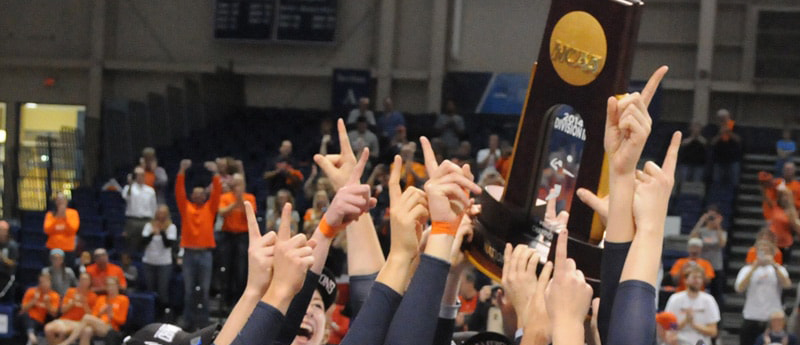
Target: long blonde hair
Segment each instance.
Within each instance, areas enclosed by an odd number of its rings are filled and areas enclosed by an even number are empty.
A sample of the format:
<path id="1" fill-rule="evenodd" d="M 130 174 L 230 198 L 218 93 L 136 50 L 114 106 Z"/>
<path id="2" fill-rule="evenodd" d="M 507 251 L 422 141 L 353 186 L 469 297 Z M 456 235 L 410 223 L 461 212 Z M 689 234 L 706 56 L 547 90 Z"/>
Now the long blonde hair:
<path id="1" fill-rule="evenodd" d="M 165 204 L 160 204 L 157 209 L 156 213 L 150 223 L 153 227 L 160 225 L 162 226 L 161 230 L 164 230 L 173 224 L 169 207 Z M 160 222 L 157 218 L 157 215 L 163 211 L 166 215 L 166 219 Z"/>

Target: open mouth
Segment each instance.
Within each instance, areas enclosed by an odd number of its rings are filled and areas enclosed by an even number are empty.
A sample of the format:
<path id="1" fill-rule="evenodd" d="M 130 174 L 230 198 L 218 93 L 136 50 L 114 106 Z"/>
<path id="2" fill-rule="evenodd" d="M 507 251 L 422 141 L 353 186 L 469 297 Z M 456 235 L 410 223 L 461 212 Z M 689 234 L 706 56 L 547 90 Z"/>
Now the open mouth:
<path id="1" fill-rule="evenodd" d="M 302 341 L 308 341 L 313 337 L 314 333 L 314 331 L 310 324 L 304 322 L 300 327 L 298 331 L 297 337 Z"/>

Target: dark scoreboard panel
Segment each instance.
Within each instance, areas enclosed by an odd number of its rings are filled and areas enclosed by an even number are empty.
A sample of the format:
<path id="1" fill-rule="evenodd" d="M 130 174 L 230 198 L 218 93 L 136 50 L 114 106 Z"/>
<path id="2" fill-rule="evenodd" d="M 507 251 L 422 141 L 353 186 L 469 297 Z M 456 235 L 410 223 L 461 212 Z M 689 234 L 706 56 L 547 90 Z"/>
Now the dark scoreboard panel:
<path id="1" fill-rule="evenodd" d="M 215 38 L 264 41 L 334 42 L 337 16 L 337 0 L 216 0 L 214 31 Z"/>

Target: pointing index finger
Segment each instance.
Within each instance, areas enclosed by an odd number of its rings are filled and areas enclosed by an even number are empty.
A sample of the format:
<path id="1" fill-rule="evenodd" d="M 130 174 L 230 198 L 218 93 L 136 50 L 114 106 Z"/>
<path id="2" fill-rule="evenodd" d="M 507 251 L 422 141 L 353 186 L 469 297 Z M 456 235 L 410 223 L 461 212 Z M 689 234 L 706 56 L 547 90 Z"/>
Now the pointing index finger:
<path id="1" fill-rule="evenodd" d="M 401 171 L 402 159 L 399 155 L 395 155 L 393 164 L 391 170 L 389 181 L 389 186 L 390 206 L 395 200 L 399 200 L 402 192 L 400 186 L 400 179 Z"/>
<path id="2" fill-rule="evenodd" d="M 678 153 L 680 146 L 682 136 L 680 131 L 676 131 L 673 135 L 670 145 L 668 149 L 663 163 L 662 164 L 662 171 L 668 176 L 674 176 L 675 171 L 676 167 L 676 162 L 678 157 Z"/>
<path id="3" fill-rule="evenodd" d="M 340 152 L 341 155 L 349 155 L 354 154 L 350 145 L 349 136 L 348 136 L 344 121 L 341 117 L 337 122 L 338 136 L 339 136 Z"/>
<path id="4" fill-rule="evenodd" d="M 248 224 L 248 230 L 250 243 L 254 243 L 261 237 L 258 222 L 255 215 L 252 205 L 249 201 L 245 201 L 244 203 L 247 222 Z"/>
<path id="5" fill-rule="evenodd" d="M 424 159 L 426 169 L 428 174 L 428 178 L 433 178 L 433 174 L 438 167 L 438 165 L 435 154 L 432 147 L 430 142 L 427 137 L 423 136 L 424 137 L 420 137 L 420 141 L 422 148 Z"/>
<path id="6" fill-rule="evenodd" d="M 654 72 L 648 81 L 641 93 L 644 102 L 647 107 L 650 103 L 661 81 L 668 70 L 668 66 L 661 66 Z"/>
<path id="7" fill-rule="evenodd" d="M 558 237 L 557 242 L 555 260 L 555 269 L 557 272 L 563 270 L 565 266 L 567 259 L 567 249 L 568 231 L 565 229 L 558 233 Z"/>
<path id="8" fill-rule="evenodd" d="M 291 237 L 291 221 L 292 205 L 287 202 L 283 207 L 281 217 L 281 223 L 278 230 L 277 238 L 279 242 L 288 241 Z"/>
<path id="9" fill-rule="evenodd" d="M 365 168 L 367 161 L 369 157 L 369 148 L 364 148 L 359 159 L 350 176 L 348 180 L 347 185 L 355 184 L 359 183 Z"/>

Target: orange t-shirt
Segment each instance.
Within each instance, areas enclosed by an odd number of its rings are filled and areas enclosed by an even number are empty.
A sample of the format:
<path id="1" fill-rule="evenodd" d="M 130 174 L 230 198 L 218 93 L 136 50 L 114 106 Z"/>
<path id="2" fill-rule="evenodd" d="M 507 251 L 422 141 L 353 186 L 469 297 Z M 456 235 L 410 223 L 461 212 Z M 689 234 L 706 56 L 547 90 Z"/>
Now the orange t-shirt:
<path id="1" fill-rule="evenodd" d="M 154 172 L 152 171 L 145 170 L 144 176 L 145 184 L 151 187 L 155 188 L 155 184 L 156 176 Z"/>
<path id="2" fill-rule="evenodd" d="M 757 258 L 757 251 L 755 246 L 751 247 L 750 247 L 747 253 L 746 259 L 746 263 L 749 264 L 754 262 Z M 777 250 L 776 249 L 774 257 L 774 261 L 779 265 L 783 265 L 783 255 L 781 251 Z"/>
<path id="3" fill-rule="evenodd" d="M 778 207 L 773 207 L 769 220 L 769 227 L 771 232 L 776 236 L 778 248 L 788 248 L 794 243 L 793 233 L 788 216 L 782 208 Z"/>
<path id="4" fill-rule="evenodd" d="M 104 322 L 111 325 L 113 329 L 118 331 L 122 325 L 124 325 L 127 320 L 129 301 L 128 297 L 121 294 L 110 300 L 107 295 L 103 295 L 98 298 L 93 308 L 92 313 L 95 316 L 99 318 Z M 106 305 L 111 305 L 112 311 L 112 316 L 110 320 L 107 313 L 102 312 Z"/>
<path id="5" fill-rule="evenodd" d="M 248 232 L 248 223 L 244 207 L 233 207 L 224 217 L 224 221 L 221 230 L 236 233 Z M 219 203 L 219 208 L 225 208 L 232 204 L 236 203 L 236 195 L 232 192 L 228 192 L 221 195 Z M 243 199 L 250 202 L 254 210 L 257 209 L 255 197 L 253 194 L 248 193 L 244 193 Z"/>
<path id="6" fill-rule="evenodd" d="M 778 193 L 775 187 L 765 189 L 765 199 L 762 205 L 764 218 L 768 220 L 771 218 L 772 209 L 769 205 L 775 205 L 777 208 L 777 203 Z M 786 183 L 784 179 L 780 178 L 775 178 L 772 185 L 776 186 L 784 182 L 786 186 L 793 194 L 794 202 L 796 208 L 800 209 L 800 181 L 796 180 Z"/>
<path id="7" fill-rule="evenodd" d="M 68 310 L 63 312 L 62 316 L 59 318 L 63 319 L 76 321 L 80 321 L 83 317 L 86 311 L 82 306 L 73 306 Z M 62 306 L 66 305 L 72 302 L 75 298 L 78 293 L 77 288 L 68 288 L 62 301 Z M 89 290 L 84 296 L 88 303 L 90 311 L 94 307 L 97 297 L 95 293 Z"/>
<path id="8" fill-rule="evenodd" d="M 106 263 L 106 270 L 101 270 L 97 264 L 92 264 L 86 267 L 86 271 L 92 277 L 92 287 L 99 287 L 105 290 L 106 282 L 107 277 L 111 276 L 117 278 L 121 289 L 125 289 L 127 286 L 127 282 L 121 267 L 111 263 Z"/>
<path id="9" fill-rule="evenodd" d="M 27 311 L 30 318 L 39 322 L 40 323 L 44 323 L 46 319 L 48 312 L 46 308 L 34 305 Z M 51 290 L 51 291 L 46 294 L 42 294 L 40 293 L 39 300 L 44 302 L 44 296 L 49 296 L 48 307 L 53 310 L 57 310 L 60 298 L 57 292 Z M 28 288 L 24 295 L 22 302 L 22 306 L 34 300 L 36 294 L 39 288 L 35 286 L 34 287 Z"/>
<path id="10" fill-rule="evenodd" d="M 693 259 L 687 257 L 679 259 L 675 262 L 670 271 L 670 275 L 672 276 L 682 274 L 683 266 L 693 261 L 697 263 L 701 267 L 704 269 L 706 279 L 709 280 L 713 279 L 715 277 L 715 273 L 713 267 L 710 262 L 706 260 L 701 258 Z M 682 291 L 686 289 L 684 276 L 681 275 L 678 287 L 677 286 L 676 292 Z"/>
<path id="11" fill-rule="evenodd" d="M 186 194 L 185 182 L 185 178 L 184 174 L 178 174 L 175 183 L 175 198 L 181 217 L 181 248 L 199 249 L 216 248 L 214 236 L 214 226 L 220 202 L 222 187 L 219 175 L 214 175 L 212 182 L 212 186 L 209 199 L 203 204 L 199 206 L 189 201 Z"/>
<path id="12" fill-rule="evenodd" d="M 76 242 L 76 237 L 80 224 L 80 219 L 77 209 L 66 208 L 66 218 L 56 218 L 53 212 L 47 212 L 44 223 L 44 233 L 48 235 L 48 239 L 45 246 L 49 249 L 61 249 L 67 252 L 71 252 L 75 250 Z"/>
<path id="13" fill-rule="evenodd" d="M 511 165 L 511 156 L 507 157 L 502 157 L 497 159 L 495 166 L 498 171 L 503 178 L 503 179 L 507 181 L 510 173 Z"/>
<path id="14" fill-rule="evenodd" d="M 472 314 L 475 310 L 477 306 L 478 299 L 478 295 L 477 294 L 471 299 L 466 299 L 459 295 L 458 297 L 462 304 L 459 310 L 459 312 L 466 314 Z"/>

